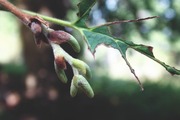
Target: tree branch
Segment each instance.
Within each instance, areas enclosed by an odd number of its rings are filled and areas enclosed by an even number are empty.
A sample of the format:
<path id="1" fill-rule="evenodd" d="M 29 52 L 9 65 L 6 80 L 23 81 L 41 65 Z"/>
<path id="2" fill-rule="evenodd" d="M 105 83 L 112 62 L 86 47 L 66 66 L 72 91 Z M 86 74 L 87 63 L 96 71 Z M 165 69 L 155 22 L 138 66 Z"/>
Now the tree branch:
<path id="1" fill-rule="evenodd" d="M 36 15 L 31 15 L 24 12 L 20 9 L 15 6 L 6 0 L 0 0 L 0 5 L 1 5 L 10 12 L 20 19 L 22 22 L 23 23 L 29 28 L 30 28 L 32 32 L 33 32 L 35 37 L 35 41 L 36 45 L 38 45 L 39 46 L 42 41 L 46 43 L 48 43 L 45 36 L 44 37 L 42 25 L 43 24 L 48 27 L 49 27 L 49 24 L 44 20 Z"/>
<path id="2" fill-rule="evenodd" d="M 42 19 L 41 18 L 37 16 L 33 16 L 23 12 L 23 11 L 12 4 L 6 0 L 0 0 L 0 5 L 1 5 L 10 12 L 20 19 L 25 25 L 29 27 L 29 26 L 32 22 L 37 21 L 41 23 L 43 23 L 48 26 L 47 22 Z"/>

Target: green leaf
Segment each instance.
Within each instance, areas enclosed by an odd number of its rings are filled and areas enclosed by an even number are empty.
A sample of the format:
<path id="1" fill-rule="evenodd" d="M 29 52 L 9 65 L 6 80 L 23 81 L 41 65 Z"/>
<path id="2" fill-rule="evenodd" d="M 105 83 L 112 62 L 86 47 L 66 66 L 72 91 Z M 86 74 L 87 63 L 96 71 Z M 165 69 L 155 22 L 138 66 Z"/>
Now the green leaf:
<path id="1" fill-rule="evenodd" d="M 94 5 L 96 2 L 96 0 L 85 0 L 81 1 L 78 5 L 78 9 L 79 9 L 78 15 L 80 18 L 86 14 L 90 14 L 89 13 L 91 9 Z"/>
<path id="2" fill-rule="evenodd" d="M 163 66 L 170 74 L 175 75 L 180 75 L 180 70 L 177 69 L 168 65 L 161 61 L 156 58 L 155 57 L 153 54 L 153 47 L 149 46 L 141 45 L 134 44 L 133 42 L 129 41 L 127 42 L 126 42 L 130 47 L 139 52 L 143 54 L 152 59 Z"/>
<path id="3" fill-rule="evenodd" d="M 141 83 L 134 70 L 131 66 L 126 57 L 126 52 L 128 48 L 131 48 L 141 53 L 160 64 L 161 65 L 170 73 L 173 75 L 180 75 L 180 70 L 177 69 L 168 65 L 161 61 L 156 58 L 155 57 L 153 53 L 153 47 L 140 44 L 136 44 L 131 41 L 119 39 L 114 37 L 109 33 L 108 26 L 109 26 L 113 24 L 117 24 L 127 22 L 137 22 L 150 19 L 157 18 L 157 16 L 150 17 L 137 19 L 133 20 L 129 20 L 119 21 L 109 22 L 99 26 L 96 26 L 92 28 L 86 25 L 86 21 L 89 15 L 89 13 L 94 4 L 95 4 L 96 0 L 83 0 L 79 5 L 79 18 L 74 24 L 74 26 L 78 27 L 78 29 L 87 43 L 89 50 L 94 54 L 96 50 L 96 49 L 99 45 L 103 44 L 110 47 L 117 49 L 121 54 L 123 58 L 128 66 L 130 70 L 137 80 L 143 91 L 143 88 L 141 84 Z"/>
<path id="4" fill-rule="evenodd" d="M 173 75 L 180 75 L 180 70 L 175 69 L 177 68 L 172 67 L 157 59 L 153 54 L 153 47 L 140 44 L 136 44 L 131 41 L 124 40 L 115 38 L 105 34 L 102 34 L 102 31 L 97 31 L 97 27 L 96 30 L 87 30 L 89 29 L 83 30 L 83 35 L 84 33 L 85 38 L 88 42 L 89 48 L 90 49 L 92 53 L 94 53 L 97 46 L 101 44 L 105 44 L 106 46 L 110 46 L 114 48 L 119 50 L 122 55 L 122 56 L 126 61 L 126 56 L 125 54 L 128 48 L 131 48 L 143 54 L 152 59 L 160 64 L 169 72 Z"/>
<path id="5" fill-rule="evenodd" d="M 78 14 L 79 18 L 74 24 L 76 26 L 84 28 L 87 28 L 86 21 L 92 8 L 96 2 L 96 0 L 84 0 L 82 1 L 78 4 L 79 13 L 78 11 L 77 16 Z"/>
<path id="6" fill-rule="evenodd" d="M 135 73 L 134 69 L 131 66 L 126 57 L 126 52 L 129 46 L 129 45 L 124 42 L 120 40 L 117 40 L 110 36 L 105 34 L 102 34 L 102 31 L 97 31 L 97 28 L 90 31 L 91 30 L 83 30 L 84 37 L 88 43 L 90 51 L 94 54 L 95 53 L 95 49 L 96 49 L 98 45 L 103 44 L 107 46 L 109 46 L 119 50 L 123 58 L 128 66 L 130 70 L 133 74 L 137 80 L 142 90 L 143 90 L 142 84 L 141 83 L 139 79 Z M 104 30 L 103 33 L 105 33 Z"/>

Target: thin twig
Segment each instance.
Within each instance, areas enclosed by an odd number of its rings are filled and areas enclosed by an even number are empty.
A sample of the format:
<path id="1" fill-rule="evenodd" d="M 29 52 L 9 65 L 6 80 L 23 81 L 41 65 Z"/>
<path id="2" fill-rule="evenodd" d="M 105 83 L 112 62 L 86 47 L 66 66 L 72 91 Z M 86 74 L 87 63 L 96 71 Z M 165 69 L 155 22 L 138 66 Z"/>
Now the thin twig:
<path id="1" fill-rule="evenodd" d="M 99 27 L 102 26 L 107 26 L 115 24 L 125 23 L 132 22 L 138 22 L 151 19 L 158 18 L 160 17 L 158 16 L 154 16 L 150 17 L 142 18 L 130 20 L 124 20 L 111 22 L 108 22 L 99 26 Z M 97 26 L 96 25 L 96 27 L 97 27 Z"/>

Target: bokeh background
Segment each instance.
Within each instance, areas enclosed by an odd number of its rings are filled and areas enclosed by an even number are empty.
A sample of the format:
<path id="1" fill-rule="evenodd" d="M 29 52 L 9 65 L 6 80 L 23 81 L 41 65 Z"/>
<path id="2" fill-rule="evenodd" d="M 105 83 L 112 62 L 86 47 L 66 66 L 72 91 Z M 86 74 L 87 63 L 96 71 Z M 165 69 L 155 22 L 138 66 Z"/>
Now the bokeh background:
<path id="1" fill-rule="evenodd" d="M 77 31 L 57 25 L 51 24 L 51 27 L 55 29 L 62 29 L 73 34 L 79 41 L 82 47 L 82 52 L 79 54 L 75 53 L 69 45 L 64 44 L 63 47 L 68 53 L 87 62 L 92 70 L 93 78 L 89 81 L 95 93 L 95 97 L 92 99 L 87 98 L 84 94 L 80 93 L 74 98 L 70 97 L 69 92 L 70 82 L 72 78 L 72 71 L 69 65 L 66 71 L 69 81 L 67 84 L 62 84 L 58 79 L 54 71 L 52 50 L 49 46 L 44 44 L 39 49 L 35 44 L 33 38 L 33 34 L 12 15 L 6 12 L 0 11 L 0 120 L 79 120 L 136 120 L 180 120 L 180 77 L 171 75 L 165 71 L 165 69 L 153 61 L 142 55 L 130 49 L 127 53 L 128 59 L 143 83 L 145 91 L 141 91 L 137 83 L 117 50 L 103 46 L 99 46 L 95 55 L 95 59 L 87 49 L 86 45 Z M 125 23 L 111 26 L 111 32 L 114 36 L 129 40 L 131 40 L 136 43 L 141 43 L 153 46 L 155 56 L 168 64 L 180 69 L 180 18 L 180 0 L 141 0 L 137 1 L 131 0 L 98 0 L 98 2 L 93 8 L 87 23 L 92 26 L 102 24 L 109 21 L 141 18 L 151 16 L 159 16 L 159 18 L 151 20 L 134 23 Z M 20 8 L 29 10 L 50 16 L 66 20 L 73 21 L 77 20 L 77 4 L 81 0 L 11 0 L 11 2 Z"/>

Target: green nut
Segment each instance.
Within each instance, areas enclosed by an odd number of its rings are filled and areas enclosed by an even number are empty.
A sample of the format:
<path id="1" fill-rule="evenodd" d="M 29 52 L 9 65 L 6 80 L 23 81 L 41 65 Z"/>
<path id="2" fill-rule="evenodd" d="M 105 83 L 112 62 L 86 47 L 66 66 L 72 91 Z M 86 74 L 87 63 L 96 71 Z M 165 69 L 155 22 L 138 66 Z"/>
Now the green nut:
<path id="1" fill-rule="evenodd" d="M 86 63 L 78 59 L 73 59 L 72 62 L 73 67 L 77 68 L 86 78 L 86 79 L 90 79 L 92 77 L 90 68 L 89 67 Z"/>
<path id="2" fill-rule="evenodd" d="M 68 80 L 65 73 L 63 69 L 58 68 L 56 63 L 54 61 L 54 65 L 56 73 L 58 77 L 61 81 L 61 82 L 66 83 L 67 83 Z"/>
<path id="3" fill-rule="evenodd" d="M 70 91 L 70 95 L 73 97 L 75 97 L 78 91 L 78 89 L 74 84 L 74 76 L 71 82 Z"/>
<path id="4" fill-rule="evenodd" d="M 86 79 L 81 75 L 75 75 L 73 78 L 73 82 L 74 86 L 78 88 L 84 92 L 89 98 L 93 98 L 94 97 L 94 93 L 90 85 Z"/>
<path id="5" fill-rule="evenodd" d="M 77 40 L 71 35 L 69 40 L 67 41 L 69 45 L 70 44 L 74 51 L 76 52 L 80 52 L 80 46 Z"/>

